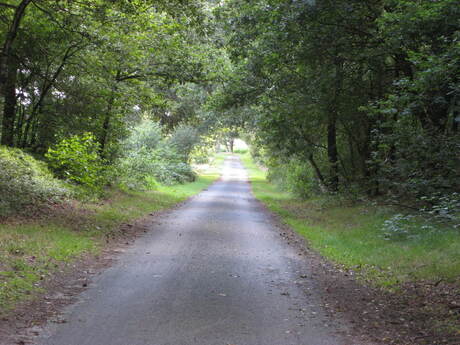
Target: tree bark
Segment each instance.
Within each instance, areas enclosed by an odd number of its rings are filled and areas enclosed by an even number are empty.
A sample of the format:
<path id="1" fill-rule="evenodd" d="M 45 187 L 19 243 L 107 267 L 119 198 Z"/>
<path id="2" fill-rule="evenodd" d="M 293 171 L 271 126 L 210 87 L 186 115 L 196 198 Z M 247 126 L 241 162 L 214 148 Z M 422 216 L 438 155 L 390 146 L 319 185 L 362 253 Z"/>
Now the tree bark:
<path id="1" fill-rule="evenodd" d="M 17 64 L 13 52 L 13 44 L 16 39 L 20 24 L 25 12 L 26 7 L 33 1 L 31 0 L 22 0 L 15 9 L 12 21 L 5 38 L 0 56 L 0 95 L 4 97 L 4 110 L 2 124 L 1 141 L 1 145 L 14 146 L 14 128 L 16 104 L 16 82 Z"/>
<path id="2" fill-rule="evenodd" d="M 313 154 L 311 154 L 308 156 L 308 160 L 315 172 L 315 174 L 318 180 L 320 188 L 323 192 L 327 191 L 326 185 L 324 177 L 314 159 Z"/>
<path id="3" fill-rule="evenodd" d="M 327 131 L 328 143 L 328 158 L 330 166 L 329 183 L 328 182 L 329 188 L 332 192 L 337 192 L 339 183 L 338 164 L 338 152 L 337 148 L 336 127 L 336 110 L 333 110 L 331 114 L 329 115 Z"/>
<path id="4" fill-rule="evenodd" d="M 4 103 L 2 125 L 1 144 L 12 147 L 14 146 L 14 126 L 16 118 L 16 106 L 17 102 L 16 93 L 16 86 L 17 76 L 16 63 L 10 60 L 11 64 L 7 67 L 8 71 L 7 77 L 3 88 Z"/>
<path id="5" fill-rule="evenodd" d="M 328 158 L 330 166 L 329 180 L 328 186 L 330 191 L 334 192 L 338 191 L 339 183 L 338 149 L 337 146 L 337 128 L 338 108 L 339 98 L 342 86 L 342 73 L 343 63 L 338 56 L 335 60 L 334 92 L 329 110 L 327 128 Z"/>
<path id="6" fill-rule="evenodd" d="M 24 0 L 16 7 L 12 22 L 9 28 L 4 41 L 0 57 L 0 93 L 4 96 L 5 92 L 4 88 L 7 83 L 9 71 L 8 70 L 10 64 L 13 57 L 13 44 L 17 36 L 19 26 L 23 17 L 25 13 L 26 8 L 33 0 Z"/>
<path id="7" fill-rule="evenodd" d="M 109 137 L 111 122 L 112 112 L 115 100 L 115 94 L 117 90 L 117 86 L 114 86 L 111 91 L 111 95 L 107 105 L 107 109 L 105 114 L 104 121 L 102 127 L 102 131 L 101 136 L 99 141 L 99 145 L 100 155 L 102 158 L 106 158 L 106 153 L 105 153 Z"/>

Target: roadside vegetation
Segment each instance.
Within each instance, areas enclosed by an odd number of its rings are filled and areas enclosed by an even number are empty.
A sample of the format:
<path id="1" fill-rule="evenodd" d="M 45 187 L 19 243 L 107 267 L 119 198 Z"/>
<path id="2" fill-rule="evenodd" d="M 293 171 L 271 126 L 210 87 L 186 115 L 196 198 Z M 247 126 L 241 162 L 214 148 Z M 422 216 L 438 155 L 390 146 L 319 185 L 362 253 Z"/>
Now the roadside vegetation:
<path id="1" fill-rule="evenodd" d="M 107 242 L 124 235 L 120 227 L 155 212 L 167 209 L 196 194 L 211 184 L 220 174 L 220 166 L 224 158 L 222 153 L 212 158 L 212 163 L 204 167 L 196 167 L 197 177 L 195 181 L 176 185 L 160 185 L 153 190 L 138 191 L 118 189 L 107 191 L 104 198 L 95 201 L 63 203 L 44 210 L 37 218 L 13 217 L 0 224 L 0 313 L 8 312 L 17 302 L 33 297 L 35 293 L 40 292 L 40 282 L 49 278 L 58 271 L 69 269 L 71 263 L 84 255 L 97 255 Z"/>
<path id="2" fill-rule="evenodd" d="M 443 223 L 427 222 L 422 218 L 413 218 L 396 223 L 393 216 L 398 210 L 393 207 L 379 205 L 378 202 L 355 202 L 345 199 L 340 200 L 326 196 L 303 199 L 298 197 L 267 180 L 267 173 L 256 164 L 248 153 L 241 155 L 244 165 L 248 168 L 250 180 L 256 197 L 281 218 L 283 222 L 291 227 L 306 239 L 309 245 L 331 261 L 359 274 L 360 278 L 371 284 L 391 289 L 397 289 L 403 283 L 425 280 L 433 282 L 447 281 L 459 284 L 460 270 L 460 237 L 457 230 Z M 395 227 L 400 227 L 397 234 L 391 234 Z M 392 224 L 387 220 L 391 219 Z"/>

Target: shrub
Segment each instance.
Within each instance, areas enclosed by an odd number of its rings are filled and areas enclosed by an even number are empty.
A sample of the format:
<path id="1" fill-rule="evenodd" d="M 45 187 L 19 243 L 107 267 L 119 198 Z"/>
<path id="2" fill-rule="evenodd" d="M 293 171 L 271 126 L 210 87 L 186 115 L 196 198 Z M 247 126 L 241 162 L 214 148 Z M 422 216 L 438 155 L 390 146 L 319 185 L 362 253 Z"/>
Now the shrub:
<path id="1" fill-rule="evenodd" d="M 106 180 L 104 173 L 104 164 L 98 153 L 99 146 L 93 135 L 88 132 L 80 136 L 76 135 L 65 139 L 53 147 L 49 149 L 46 155 L 50 167 L 58 177 L 66 180 L 92 193 L 97 193 L 101 192 Z"/>
<path id="2" fill-rule="evenodd" d="M 197 177 L 187 162 L 186 164 L 184 153 L 179 154 L 176 149 L 179 145 L 179 136 L 172 142 L 173 137 L 168 140 L 161 139 L 161 128 L 157 124 L 147 121 L 145 121 L 132 130 L 131 134 L 122 146 L 123 148 L 123 155 L 118 159 L 117 168 L 120 183 L 124 186 L 131 189 L 150 189 L 154 187 L 157 182 L 168 185 L 193 181 Z"/>
<path id="3" fill-rule="evenodd" d="M 56 202 L 70 195 L 70 192 L 63 183 L 55 179 L 44 163 L 37 160 L 18 149 L 13 149 L 1 146 L 0 149 L 0 215 L 4 216 L 13 213 L 18 213 L 33 206 L 39 206 L 51 202 Z"/>
<path id="4" fill-rule="evenodd" d="M 190 155 L 194 147 L 200 142 L 200 138 L 198 134 L 198 130 L 190 126 L 186 125 L 182 125 L 177 127 L 168 141 L 168 144 L 171 145 L 171 149 L 177 152 L 179 156 L 183 162 L 188 162 L 190 159 Z"/>
<path id="5" fill-rule="evenodd" d="M 152 150 L 157 148 L 163 139 L 161 127 L 159 124 L 151 121 L 143 121 L 142 123 L 135 127 L 131 129 L 131 132 L 128 138 L 126 138 L 122 144 L 123 150 L 126 152 L 131 152 L 138 151 L 143 149 Z"/>
<path id="6" fill-rule="evenodd" d="M 422 217 L 409 214 L 396 214 L 384 221 L 382 228 L 383 236 L 386 240 L 401 241 L 420 238 L 429 234 L 434 234 L 439 231 L 440 227 L 434 226 L 437 225 L 427 220 Z"/>
<path id="7" fill-rule="evenodd" d="M 117 161 L 117 166 L 116 168 L 119 173 L 119 182 L 124 186 L 130 189 L 140 190 L 143 189 L 152 189 L 156 183 L 148 177 L 153 177 L 153 173 L 156 169 L 156 163 L 151 151 L 144 149 L 136 151 L 131 151 Z"/>
<path id="8" fill-rule="evenodd" d="M 319 192 L 319 188 L 310 165 L 296 158 L 292 158 L 289 162 L 281 162 L 277 159 L 268 160 L 269 170 L 267 178 L 272 182 L 278 185 L 287 191 L 301 198 L 306 198 L 312 194 Z"/>

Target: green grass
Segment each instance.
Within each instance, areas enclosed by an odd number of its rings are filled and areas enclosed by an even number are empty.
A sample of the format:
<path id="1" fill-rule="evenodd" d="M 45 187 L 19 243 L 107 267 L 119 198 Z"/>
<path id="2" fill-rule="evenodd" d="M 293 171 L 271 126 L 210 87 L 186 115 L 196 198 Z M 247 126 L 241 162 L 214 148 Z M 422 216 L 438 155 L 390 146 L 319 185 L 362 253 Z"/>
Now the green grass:
<path id="1" fill-rule="evenodd" d="M 244 165 L 247 167 L 255 196 L 265 204 L 272 211 L 280 216 L 282 220 L 300 234 L 305 237 L 311 246 L 329 260 L 361 273 L 361 277 L 379 286 L 395 288 L 402 282 L 426 280 L 437 281 L 441 279 L 454 282 L 460 275 L 460 233 L 454 229 L 444 228 L 438 225 L 439 231 L 432 233 L 421 232 L 415 238 L 396 239 L 386 240 L 382 230 L 383 222 L 393 214 L 396 210 L 369 205 L 360 204 L 330 203 L 322 199 L 300 200 L 281 190 L 266 180 L 266 174 L 251 159 L 249 154 L 241 155 Z"/>
<path id="2" fill-rule="evenodd" d="M 108 234 L 116 233 L 120 225 L 143 217 L 153 212 L 167 209 L 203 190 L 220 176 L 220 168 L 225 156 L 221 154 L 215 157 L 212 164 L 198 168 L 198 179 L 194 182 L 182 185 L 168 186 L 158 186 L 157 190 L 142 192 L 111 190 L 106 201 L 71 207 L 49 217 L 32 221 L 0 224 L 0 314 L 12 309 L 17 303 L 33 296 L 36 292 L 40 292 L 39 282 L 58 270 L 65 269 L 66 265 L 84 254 L 97 254 L 104 245 Z"/>
<path id="3" fill-rule="evenodd" d="M 15 303 L 38 289 L 37 282 L 45 277 L 51 272 L 78 255 L 84 252 L 95 252 L 97 248 L 95 241 L 85 233 L 76 232 L 67 227 L 51 223 L 47 224 L 43 222 L 19 225 L 15 224 L 8 224 L 0 225 L 0 311 L 8 310 Z"/>

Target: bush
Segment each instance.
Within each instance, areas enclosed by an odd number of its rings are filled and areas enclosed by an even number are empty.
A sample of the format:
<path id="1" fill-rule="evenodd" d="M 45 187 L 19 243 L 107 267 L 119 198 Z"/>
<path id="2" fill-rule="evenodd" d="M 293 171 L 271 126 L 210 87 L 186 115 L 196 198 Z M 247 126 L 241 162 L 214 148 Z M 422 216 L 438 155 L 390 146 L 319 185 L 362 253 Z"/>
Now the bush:
<path id="1" fill-rule="evenodd" d="M 123 142 L 122 147 L 125 152 L 133 152 L 144 149 L 153 150 L 157 148 L 163 140 L 162 130 L 160 124 L 150 121 L 143 121 L 141 124 L 133 128 L 128 138 Z"/>
<path id="2" fill-rule="evenodd" d="M 44 163 L 37 160 L 18 149 L 12 149 L 0 146 L 0 193 L 1 197 L 0 202 L 0 215 L 3 216 L 14 213 L 19 213 L 26 208 L 39 206 L 47 203 L 59 201 L 68 196 L 70 196 L 70 192 L 63 183 L 55 179 Z"/>
<path id="3" fill-rule="evenodd" d="M 91 193 L 100 193 L 107 180 L 105 176 L 103 161 L 98 154 L 99 146 L 93 135 L 88 132 L 80 136 L 76 135 L 65 139 L 53 147 L 49 149 L 46 155 L 50 167 L 57 176 L 81 187 Z"/>
<path id="4" fill-rule="evenodd" d="M 153 173 L 156 169 L 155 159 L 151 151 L 144 149 L 136 151 L 131 151 L 122 158 L 117 161 L 116 169 L 119 173 L 119 182 L 124 186 L 130 189 L 138 190 L 147 189 L 152 189 L 156 184 L 154 180 L 147 178 L 153 176 Z"/>
<path id="5" fill-rule="evenodd" d="M 123 148 L 123 155 L 119 159 L 117 163 L 117 171 L 119 171 L 119 180 L 122 185 L 131 189 L 149 189 L 154 188 L 156 182 L 169 185 L 194 181 L 196 176 L 189 164 L 184 161 L 184 153 L 179 154 L 176 150 L 179 144 L 178 135 L 171 144 L 173 137 L 167 141 L 161 138 L 161 129 L 157 124 L 147 121 L 145 121 L 132 130 L 130 137 L 126 139 Z"/>
<path id="6" fill-rule="evenodd" d="M 269 166 L 269 170 L 267 178 L 272 182 L 278 185 L 287 191 L 301 198 L 306 198 L 312 195 L 311 194 L 319 192 L 319 187 L 310 165 L 298 159 L 293 158 L 288 162 L 281 163 L 275 159 L 269 160 L 268 164 Z"/>
<path id="7" fill-rule="evenodd" d="M 187 125 L 182 125 L 177 127 L 168 141 L 168 144 L 172 146 L 170 147 L 179 154 L 182 161 L 187 163 L 190 159 L 190 155 L 194 147 L 199 143 L 200 139 L 197 129 Z"/>

